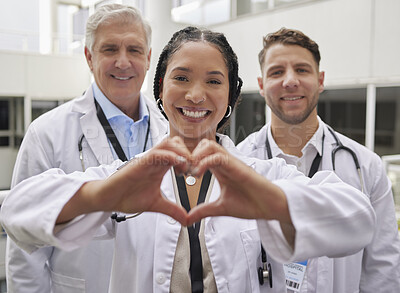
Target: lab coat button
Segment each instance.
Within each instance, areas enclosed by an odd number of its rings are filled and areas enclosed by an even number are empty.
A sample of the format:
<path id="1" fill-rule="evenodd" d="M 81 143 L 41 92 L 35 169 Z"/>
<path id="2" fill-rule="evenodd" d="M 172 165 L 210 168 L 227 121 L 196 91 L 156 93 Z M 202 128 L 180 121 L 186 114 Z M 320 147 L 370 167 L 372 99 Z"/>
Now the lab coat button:
<path id="1" fill-rule="evenodd" d="M 168 217 L 167 222 L 170 224 L 175 224 L 177 222 L 174 218 L 170 217 Z"/>
<path id="2" fill-rule="evenodd" d="M 162 273 L 158 273 L 156 276 L 156 282 L 161 285 L 162 284 L 166 281 L 165 278 L 164 274 Z"/>

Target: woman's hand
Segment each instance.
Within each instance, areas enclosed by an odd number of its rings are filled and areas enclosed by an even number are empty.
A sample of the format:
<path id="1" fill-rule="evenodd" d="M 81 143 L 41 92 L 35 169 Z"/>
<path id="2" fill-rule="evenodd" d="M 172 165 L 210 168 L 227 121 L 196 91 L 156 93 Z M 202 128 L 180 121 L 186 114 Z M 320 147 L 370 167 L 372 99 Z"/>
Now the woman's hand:
<path id="1" fill-rule="evenodd" d="M 291 223 L 286 197 L 281 189 L 262 176 L 257 173 L 250 167 L 231 155 L 221 146 L 215 142 L 203 139 L 192 153 L 192 165 L 197 167 L 191 172 L 197 173 L 194 175 L 201 175 L 208 169 L 216 176 L 221 188 L 221 196 L 214 202 L 198 205 L 190 211 L 187 224 L 190 225 L 208 216 L 230 216 L 251 219 L 275 219 L 285 223 Z"/>
<path id="2" fill-rule="evenodd" d="M 177 172 L 185 173 L 190 167 L 189 159 L 191 155 L 182 140 L 177 137 L 172 138 L 167 138 L 144 155 L 133 160 L 105 180 L 88 182 L 81 187 L 77 193 L 66 205 L 58 218 L 57 223 L 69 221 L 79 215 L 97 211 L 117 211 L 125 213 L 134 213 L 147 211 L 152 212 L 159 212 L 170 216 L 179 221 L 182 225 L 186 225 L 187 219 L 187 213 L 185 209 L 175 203 L 170 201 L 163 196 L 160 191 L 161 182 L 166 172 L 173 166 Z"/>

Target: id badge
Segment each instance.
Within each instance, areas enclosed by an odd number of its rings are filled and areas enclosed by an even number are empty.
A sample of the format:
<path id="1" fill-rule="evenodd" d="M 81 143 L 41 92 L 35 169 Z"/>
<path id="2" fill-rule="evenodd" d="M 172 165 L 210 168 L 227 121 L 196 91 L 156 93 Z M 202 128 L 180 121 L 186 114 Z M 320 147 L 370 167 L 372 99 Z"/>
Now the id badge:
<path id="1" fill-rule="evenodd" d="M 284 264 L 284 270 L 286 281 L 286 286 L 288 290 L 292 290 L 295 292 L 299 292 L 305 275 L 307 264 L 307 260 L 305 261 L 286 264 Z"/>

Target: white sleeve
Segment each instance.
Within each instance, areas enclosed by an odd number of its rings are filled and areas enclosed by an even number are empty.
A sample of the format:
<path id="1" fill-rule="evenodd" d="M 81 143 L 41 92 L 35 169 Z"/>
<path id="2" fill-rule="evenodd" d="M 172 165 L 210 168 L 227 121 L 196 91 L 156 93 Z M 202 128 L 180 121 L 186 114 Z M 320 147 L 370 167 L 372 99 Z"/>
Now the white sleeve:
<path id="1" fill-rule="evenodd" d="M 50 292 L 50 272 L 45 265 L 47 261 L 53 253 L 53 247 L 44 247 L 35 251 L 34 253 L 28 254 L 24 251 L 9 237 L 7 237 L 6 260 L 5 258 L 7 282 L 7 289 L 11 292 L 29 292 L 33 293 Z M 34 121 L 29 127 L 25 135 L 19 150 L 15 164 L 12 178 L 11 187 L 28 178 L 51 168 L 53 164 L 52 160 L 48 156 L 49 152 L 45 150 L 39 135 L 36 130 Z"/>
<path id="2" fill-rule="evenodd" d="M 374 164 L 375 172 L 367 174 L 370 175 L 374 174 L 373 178 L 368 178 L 368 184 L 373 188 L 368 188 L 370 191 L 371 203 L 375 211 L 377 219 L 377 227 L 372 241 L 364 250 L 362 266 L 363 264 L 360 286 L 361 292 L 397 292 L 400 287 L 400 242 L 397 221 L 396 221 L 394 200 L 390 181 L 386 174 L 379 157 Z"/>
<path id="3" fill-rule="evenodd" d="M 63 226 L 60 232 L 56 233 L 55 224 L 57 218 L 63 207 L 80 188 L 84 183 L 93 180 L 104 179 L 115 171 L 116 166 L 101 166 L 99 167 L 89 168 L 85 173 L 77 172 L 67 175 L 60 169 L 51 169 L 39 175 L 28 178 L 13 188 L 3 203 L 0 215 L 1 222 L 9 237 L 13 239 L 16 244 L 28 252 L 32 252 L 41 247 L 50 246 L 54 246 L 66 250 L 71 250 L 81 246 L 87 243 L 95 236 L 101 236 L 99 233 L 108 233 L 107 229 L 102 229 L 98 230 L 109 217 L 110 213 L 97 212 L 78 217 Z"/>
<path id="4" fill-rule="evenodd" d="M 320 256 L 336 257 L 350 255 L 364 248 L 372 240 L 375 224 L 375 214 L 367 197 L 356 189 L 344 183 L 331 171 L 320 171 L 311 179 L 296 172 L 294 168 L 288 168 L 289 172 L 285 171 L 286 167 L 281 167 L 280 172 L 284 174 L 282 179 L 274 181 L 286 194 L 291 218 L 296 231 L 294 250 L 288 244 L 277 221 L 257 220 L 262 242 L 267 252 L 275 259 L 283 263 L 298 261 Z"/>

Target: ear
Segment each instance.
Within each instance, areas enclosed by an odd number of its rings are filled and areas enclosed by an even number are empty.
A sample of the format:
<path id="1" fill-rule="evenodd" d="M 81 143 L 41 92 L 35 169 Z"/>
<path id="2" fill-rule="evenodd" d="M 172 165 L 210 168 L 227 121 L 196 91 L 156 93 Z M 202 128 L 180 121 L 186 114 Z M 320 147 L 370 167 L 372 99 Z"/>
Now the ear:
<path id="1" fill-rule="evenodd" d="M 85 47 L 84 51 L 87 63 L 91 71 L 93 71 L 92 60 L 92 55 L 89 49 L 85 46 Z"/>
<path id="2" fill-rule="evenodd" d="M 259 88 L 259 91 L 260 95 L 264 97 L 263 81 L 263 78 L 262 77 L 258 77 L 257 79 Z"/>
<path id="3" fill-rule="evenodd" d="M 147 70 L 149 70 L 151 58 L 152 51 L 151 47 L 147 56 Z"/>
<path id="4" fill-rule="evenodd" d="M 324 83 L 325 73 L 326 72 L 323 71 L 319 72 L 318 82 L 319 84 L 319 93 L 322 93 L 324 89 Z"/>

